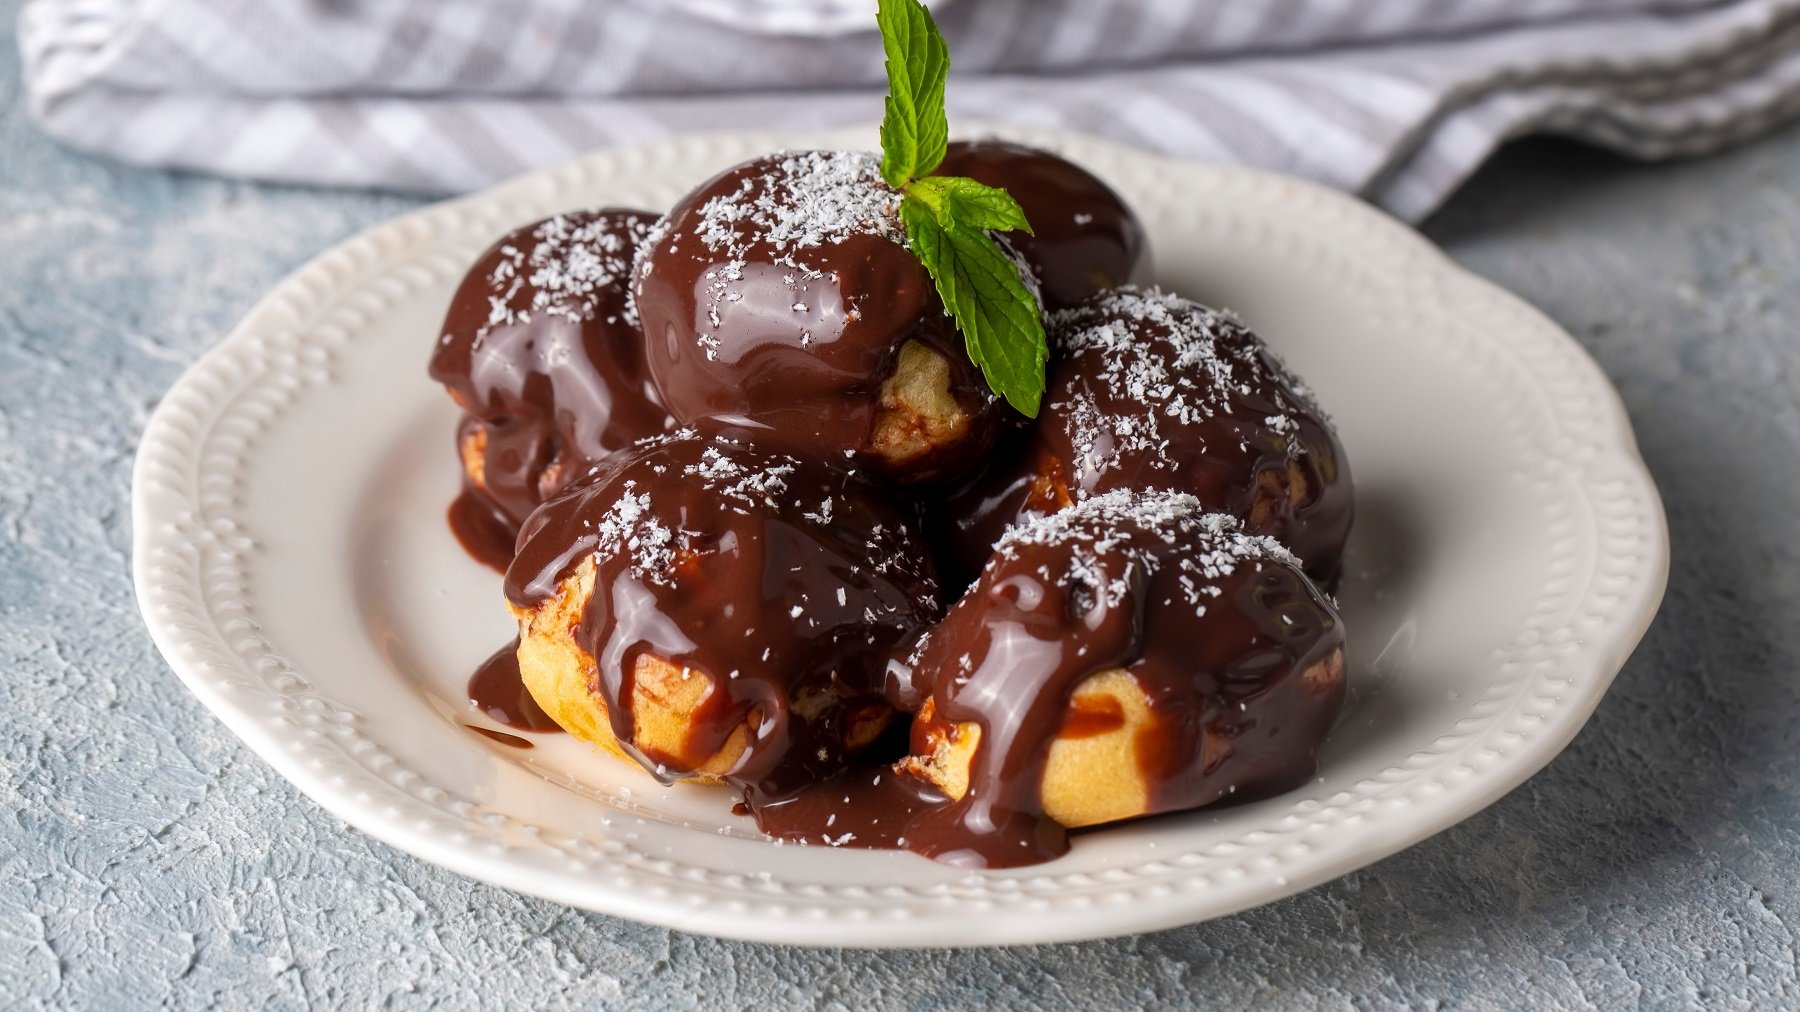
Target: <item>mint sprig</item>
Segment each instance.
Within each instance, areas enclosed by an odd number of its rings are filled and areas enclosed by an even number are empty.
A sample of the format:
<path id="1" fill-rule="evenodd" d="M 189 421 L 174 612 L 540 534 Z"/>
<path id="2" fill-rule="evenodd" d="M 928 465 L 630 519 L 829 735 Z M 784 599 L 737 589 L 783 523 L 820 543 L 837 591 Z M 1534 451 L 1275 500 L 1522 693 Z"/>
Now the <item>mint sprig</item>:
<path id="1" fill-rule="evenodd" d="M 1036 416 L 1043 392 L 1047 347 L 1038 300 L 1021 283 L 1017 263 L 980 228 L 948 227 L 921 200 L 904 199 L 900 211 L 915 253 L 932 274 L 937 290 L 963 334 L 970 358 L 980 367 L 991 388 L 1029 418 Z"/>
<path id="2" fill-rule="evenodd" d="M 931 173 L 944 158 L 949 137 L 944 97 L 948 66 L 948 49 L 927 9 L 912 0 L 881 0 L 876 13 L 884 48 L 889 88 L 880 133 L 883 152 L 881 172 L 888 184 L 900 190 L 908 180 Z"/>
<path id="3" fill-rule="evenodd" d="M 975 229 L 1022 230 L 1029 233 L 1031 229 L 1023 211 L 1014 198 L 1003 189 L 991 187 L 967 177 L 928 176 L 913 181 L 908 187 L 908 195 L 916 203 L 927 205 L 945 227 Z"/>
<path id="4" fill-rule="evenodd" d="M 970 359 L 980 368 L 990 388 L 1027 417 L 1036 417 L 1044 390 L 1048 350 L 1039 301 L 1021 277 L 1019 265 L 997 242 L 988 230 L 1032 230 L 1021 208 L 1007 192 L 967 178 L 930 175 L 945 157 L 948 130 L 943 98 L 949 63 L 947 48 L 928 10 L 917 0 L 879 0 L 877 18 L 883 41 L 889 87 L 881 129 L 883 179 L 903 194 L 900 212 L 913 251 L 932 276 L 937 292 L 962 332 Z"/>

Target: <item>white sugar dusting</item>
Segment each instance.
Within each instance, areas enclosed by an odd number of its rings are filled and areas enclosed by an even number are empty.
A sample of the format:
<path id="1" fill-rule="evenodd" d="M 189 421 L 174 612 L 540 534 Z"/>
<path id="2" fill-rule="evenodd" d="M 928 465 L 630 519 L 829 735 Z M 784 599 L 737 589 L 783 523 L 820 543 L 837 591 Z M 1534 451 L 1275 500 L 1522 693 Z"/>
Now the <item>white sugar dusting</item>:
<path id="1" fill-rule="evenodd" d="M 590 219 L 558 215 L 536 225 L 530 233 L 531 242 L 503 244 L 498 251 L 499 257 L 489 275 L 489 313 L 485 327 L 529 323 L 536 315 L 545 314 L 580 323 L 596 318 L 601 304 L 625 283 L 634 257 L 653 227 L 636 216 L 602 214 Z M 628 301 L 622 317 L 635 326 L 635 311 Z"/>
<path id="2" fill-rule="evenodd" d="M 715 444 L 704 449 L 699 464 L 686 466 L 684 474 L 699 477 L 705 489 L 750 507 L 774 510 L 781 508 L 780 497 L 787 493 L 787 477 L 793 474 L 798 462 L 782 455 L 772 458 L 776 462 L 757 467 L 749 466 L 734 456 L 728 456 Z"/>
<path id="3" fill-rule="evenodd" d="M 623 492 L 608 508 L 595 525 L 597 537 L 596 553 L 611 556 L 626 556 L 631 559 L 630 570 L 635 577 L 669 586 L 668 573 L 675 561 L 674 533 L 651 514 L 650 494 L 636 491 L 637 482 L 626 480 Z"/>
<path id="4" fill-rule="evenodd" d="M 710 197 L 684 220 L 691 237 L 725 265 L 705 274 L 710 329 L 696 338 L 708 359 L 718 360 L 721 304 L 742 298 L 733 286 L 743 279 L 746 263 L 767 263 L 785 267 L 784 282 L 798 294 L 809 291 L 808 282 L 826 277 L 826 273 L 807 251 L 841 243 L 857 235 L 875 235 L 906 247 L 906 232 L 897 215 L 901 196 L 881 179 L 879 155 L 845 150 L 780 153 L 743 172 L 735 190 Z M 661 244 L 670 253 L 689 237 L 688 232 L 669 234 L 670 225 L 662 223 L 643 249 Z M 650 275 L 652 258 L 640 257 L 635 269 L 638 278 Z M 812 302 L 798 297 L 790 304 L 795 314 L 809 313 Z M 802 334 L 802 345 L 811 345 L 811 332 Z"/>
<path id="5" fill-rule="evenodd" d="M 1049 319 L 1051 343 L 1064 355 L 1084 355 L 1095 367 L 1083 377 L 1098 386 L 1099 397 L 1051 392 L 1047 410 L 1062 416 L 1077 458 L 1075 465 L 1084 476 L 1102 473 L 1136 459 L 1163 470 L 1175 467 L 1168 451 L 1181 439 L 1192 439 L 1191 427 L 1244 407 L 1244 400 L 1262 390 L 1278 410 L 1262 419 L 1269 431 L 1286 438 L 1289 455 L 1298 453 L 1296 412 L 1317 412 L 1297 382 L 1278 366 L 1272 367 L 1265 348 L 1235 317 L 1158 290 L 1122 285 L 1093 302 L 1052 314 Z"/>
<path id="6" fill-rule="evenodd" d="M 1039 571 L 1042 579 L 1089 590 L 1110 609 L 1121 605 L 1140 581 L 1172 565 L 1176 584 L 1196 616 L 1206 613 L 1206 601 L 1222 595 L 1219 583 L 1243 565 L 1279 564 L 1300 568 L 1299 560 L 1274 538 L 1247 533 L 1238 519 L 1227 514 L 1206 512 L 1197 498 L 1185 493 L 1120 489 L 1086 499 L 1070 507 L 1010 528 L 1001 538 L 987 566 L 1020 561 L 1033 546 L 1067 549 L 1063 572 Z"/>

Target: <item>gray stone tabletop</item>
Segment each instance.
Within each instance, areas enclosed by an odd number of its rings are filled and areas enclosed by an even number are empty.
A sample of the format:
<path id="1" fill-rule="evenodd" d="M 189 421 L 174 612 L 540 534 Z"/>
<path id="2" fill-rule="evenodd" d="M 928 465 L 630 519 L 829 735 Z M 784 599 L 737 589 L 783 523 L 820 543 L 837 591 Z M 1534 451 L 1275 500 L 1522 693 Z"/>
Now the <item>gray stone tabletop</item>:
<path id="1" fill-rule="evenodd" d="M 1667 503 L 1675 548 L 1668 598 L 1660 617 L 1585 731 L 1548 769 L 1486 812 L 1398 856 L 1297 897 L 1210 924 L 1100 943 L 984 951 L 879 952 L 807 950 L 724 942 L 582 913 L 462 879 L 348 829 L 278 777 L 183 690 L 141 627 L 128 576 L 128 475 L 138 435 L 159 395 L 275 281 L 323 247 L 418 203 L 406 197 L 284 189 L 124 168 L 63 152 L 33 132 L 22 106 L 9 16 L 0 21 L 0 1005 L 92 1008 L 397 1006 L 887 1008 L 1446 1005 L 1466 1008 L 1800 1005 L 1800 341 L 1800 130 L 1704 161 L 1644 166 L 1545 141 L 1508 150 L 1426 227 L 1458 260 L 1537 304 L 1581 339 L 1620 387 Z"/>

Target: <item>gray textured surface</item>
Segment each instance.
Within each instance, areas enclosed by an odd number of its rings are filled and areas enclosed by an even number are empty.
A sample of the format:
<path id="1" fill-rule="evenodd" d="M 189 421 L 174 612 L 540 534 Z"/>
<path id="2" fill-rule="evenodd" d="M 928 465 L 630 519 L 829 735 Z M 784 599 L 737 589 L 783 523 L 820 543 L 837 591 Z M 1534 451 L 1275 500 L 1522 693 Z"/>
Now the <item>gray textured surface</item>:
<path id="1" fill-rule="evenodd" d="M 141 629 L 128 581 L 128 472 L 136 438 L 156 397 L 272 283 L 320 248 L 411 205 L 405 198 L 301 192 L 126 170 L 64 154 L 32 133 L 21 109 L 7 16 L 0 23 L 0 675 L 0 1002 L 73 1007 L 475 1005 L 482 997 L 527 1007 L 942 1007 L 1178 1004 L 1577 1006 L 1800 1004 L 1800 567 L 1794 542 L 1800 485 L 1800 132 L 1704 162 L 1640 168 L 1554 144 L 1509 151 L 1428 228 L 1460 261 L 1531 299 L 1582 339 L 1621 387 L 1667 501 L 1676 544 L 1668 604 L 1588 729 L 1549 769 L 1484 814 L 1402 855 L 1296 898 L 1208 925 L 1104 943 L 996 951 L 895 953 L 811 951 L 719 942 L 566 910 L 454 877 L 345 828 L 273 774 L 182 690 Z"/>

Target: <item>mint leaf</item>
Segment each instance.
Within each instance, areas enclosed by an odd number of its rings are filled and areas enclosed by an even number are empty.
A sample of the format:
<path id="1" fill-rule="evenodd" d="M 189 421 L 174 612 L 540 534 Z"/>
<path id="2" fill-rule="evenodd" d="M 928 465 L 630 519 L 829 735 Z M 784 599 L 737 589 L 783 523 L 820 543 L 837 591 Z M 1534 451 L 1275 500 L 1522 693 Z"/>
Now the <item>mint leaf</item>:
<path id="1" fill-rule="evenodd" d="M 881 129 L 883 180 L 904 194 L 900 211 L 914 253 L 931 274 L 938 294 L 963 334 L 970 359 L 981 369 L 989 387 L 1026 416 L 1035 417 L 1043 395 L 1048 351 L 1039 301 L 1022 279 L 1019 268 L 987 230 L 1032 230 L 1021 208 L 1008 193 L 967 178 L 930 176 L 946 155 L 948 129 L 943 99 L 948 68 L 947 48 L 928 10 L 917 0 L 878 0 L 877 20 L 883 40 L 889 89 Z"/>
<path id="2" fill-rule="evenodd" d="M 876 14 L 885 53 L 888 90 L 880 135 L 883 152 L 881 172 L 885 182 L 899 190 L 910 180 L 931 173 L 945 157 L 948 129 L 944 103 L 945 82 L 949 64 L 947 47 L 928 11 L 916 0 L 880 0 Z"/>
<path id="3" fill-rule="evenodd" d="M 916 180 L 907 187 L 907 193 L 930 206 L 939 223 L 946 228 L 1020 230 L 1030 233 L 1031 228 L 1022 209 L 1008 192 L 965 177 L 930 176 Z"/>
<path id="4" fill-rule="evenodd" d="M 970 359 L 981 369 L 989 387 L 1027 417 L 1036 417 L 1043 394 L 1048 348 L 1040 308 L 1034 295 L 1024 284 L 1017 265 L 983 229 L 945 225 L 931 204 L 909 191 L 899 210 L 914 252 L 932 276 L 937 291 L 962 332 Z"/>

